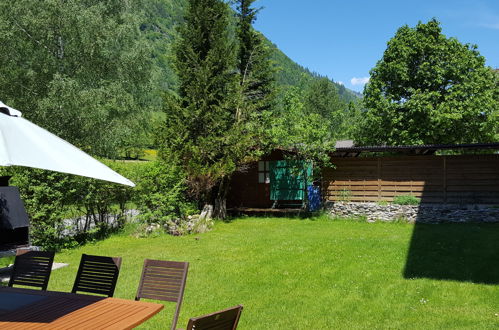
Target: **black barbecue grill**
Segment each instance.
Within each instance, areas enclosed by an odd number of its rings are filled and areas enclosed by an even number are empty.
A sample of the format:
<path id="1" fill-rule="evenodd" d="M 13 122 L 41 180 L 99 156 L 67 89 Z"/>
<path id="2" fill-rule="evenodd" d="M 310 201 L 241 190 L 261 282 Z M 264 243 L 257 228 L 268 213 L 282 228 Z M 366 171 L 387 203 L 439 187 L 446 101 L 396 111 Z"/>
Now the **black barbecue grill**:
<path id="1" fill-rule="evenodd" d="M 8 177 L 0 177 L 0 251 L 7 251 L 29 246 L 29 219 L 23 203 L 20 197 L 19 191 L 17 187 L 8 186 Z"/>

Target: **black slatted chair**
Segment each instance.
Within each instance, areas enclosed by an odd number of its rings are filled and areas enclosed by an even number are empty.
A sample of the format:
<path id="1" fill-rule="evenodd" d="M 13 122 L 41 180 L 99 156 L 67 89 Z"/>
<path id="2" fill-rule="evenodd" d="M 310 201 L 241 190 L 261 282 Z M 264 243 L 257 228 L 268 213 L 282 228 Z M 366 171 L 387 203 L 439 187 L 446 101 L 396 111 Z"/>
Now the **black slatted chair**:
<path id="1" fill-rule="evenodd" d="M 48 285 L 55 253 L 55 252 L 19 250 L 16 256 L 8 286 L 18 285 L 36 287 L 46 290 Z"/>
<path id="2" fill-rule="evenodd" d="M 238 305 L 230 308 L 213 313 L 198 317 L 190 319 L 186 330 L 211 330 L 235 330 L 237 327 L 243 307 L 242 305 Z"/>
<path id="3" fill-rule="evenodd" d="M 122 260 L 122 257 L 110 257 L 89 255 L 83 254 L 81 260 L 78 271 L 72 291 L 72 293 L 82 292 L 106 295 L 109 297 L 113 297 L 117 281 Z"/>
<path id="4" fill-rule="evenodd" d="M 171 328 L 172 330 L 176 329 L 176 325 L 178 320 L 179 314 L 184 292 L 189 263 L 185 262 L 166 261 L 158 260 L 145 259 L 141 278 L 135 300 L 139 300 L 142 298 L 175 302 L 176 307 Z"/>

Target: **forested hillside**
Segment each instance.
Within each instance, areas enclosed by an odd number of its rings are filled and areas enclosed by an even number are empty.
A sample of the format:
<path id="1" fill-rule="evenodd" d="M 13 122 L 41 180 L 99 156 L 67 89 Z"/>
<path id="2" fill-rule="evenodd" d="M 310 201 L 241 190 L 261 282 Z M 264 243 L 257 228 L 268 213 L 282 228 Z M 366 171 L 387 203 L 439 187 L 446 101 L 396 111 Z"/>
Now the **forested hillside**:
<path id="1" fill-rule="evenodd" d="M 142 26 L 143 31 L 146 32 L 148 40 L 152 43 L 154 50 L 154 57 L 157 68 L 159 83 L 163 88 L 175 90 L 177 86 L 177 82 L 175 74 L 171 68 L 170 48 L 172 43 L 176 37 L 176 31 L 175 27 L 183 20 L 183 16 L 187 6 L 187 0 L 152 0 L 145 3 L 145 20 Z M 270 48 L 271 58 L 275 66 L 275 76 L 278 87 L 297 87 L 303 89 L 307 88 L 313 80 L 324 78 L 319 74 L 315 73 L 296 63 L 280 50 L 277 46 L 266 39 L 266 46 Z M 351 101 L 357 102 L 359 96 L 339 83 L 334 83 L 341 100 L 347 103 Z"/>
<path id="2" fill-rule="evenodd" d="M 173 65 L 175 58 L 173 47 L 179 41 L 178 28 L 183 23 L 189 0 L 146 0 L 139 2 L 129 0 L 105 2 L 91 0 L 83 2 L 75 1 L 45 0 L 38 3 L 31 0 L 20 0 L 13 3 L 0 3 L 0 41 L 3 50 L 0 54 L 0 90 L 2 101 L 22 110 L 27 118 L 96 155 L 109 158 L 138 157 L 144 148 L 158 148 L 153 129 L 162 125 L 164 120 L 165 94 L 176 95 L 179 87 L 178 74 Z M 351 130 L 345 124 L 357 108 L 357 96 L 343 86 L 310 71 L 294 62 L 263 36 L 255 31 L 271 64 L 275 84 L 271 87 L 278 100 L 274 105 L 275 115 L 287 106 L 282 101 L 296 98 L 307 114 L 320 113 L 324 118 L 325 127 L 336 128 L 330 134 L 332 138 L 349 137 Z M 237 19 L 237 7 L 233 1 L 228 13 L 228 28 L 235 52 L 240 44 L 236 41 Z M 332 119 L 342 120 L 330 125 Z"/>
<path id="3" fill-rule="evenodd" d="M 285 54 L 274 44 L 269 41 L 268 44 L 272 52 L 272 59 L 277 67 L 276 78 L 278 85 L 283 86 L 292 86 L 306 88 L 313 81 L 324 77 L 317 73 L 311 71 L 295 62 Z M 359 95 L 352 91 L 346 88 L 341 84 L 333 82 L 336 88 L 341 100 L 347 103 L 351 101 L 355 102 L 359 100 Z"/>

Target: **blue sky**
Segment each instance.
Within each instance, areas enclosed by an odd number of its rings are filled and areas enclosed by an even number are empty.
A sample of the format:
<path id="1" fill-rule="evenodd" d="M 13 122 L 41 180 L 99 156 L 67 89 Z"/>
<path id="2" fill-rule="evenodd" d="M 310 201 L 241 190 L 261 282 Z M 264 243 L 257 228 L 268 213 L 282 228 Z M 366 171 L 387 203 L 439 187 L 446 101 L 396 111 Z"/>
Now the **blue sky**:
<path id="1" fill-rule="evenodd" d="M 488 65 L 499 69 L 499 0 L 420 0 L 416 1 L 396 0 L 359 0 L 355 1 L 321 0 L 257 0 L 254 5 L 265 8 L 259 13 L 255 28 L 262 32 L 294 61 L 316 72 L 327 76 L 353 90 L 362 91 L 370 70 L 382 56 L 388 40 L 393 37 L 398 28 L 406 24 L 413 27 L 420 21 L 425 22 L 434 17 L 440 21 L 444 34 L 448 37 L 454 37 L 463 43 L 477 44 L 480 52 L 487 60 Z"/>

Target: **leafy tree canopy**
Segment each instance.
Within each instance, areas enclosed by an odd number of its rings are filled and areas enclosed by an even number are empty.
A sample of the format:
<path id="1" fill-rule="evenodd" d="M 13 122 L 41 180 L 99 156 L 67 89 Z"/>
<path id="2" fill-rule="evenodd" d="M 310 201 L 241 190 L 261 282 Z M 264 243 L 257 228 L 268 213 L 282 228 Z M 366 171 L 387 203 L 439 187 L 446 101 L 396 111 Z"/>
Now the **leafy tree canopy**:
<path id="1" fill-rule="evenodd" d="M 77 1 L 46 0 L 42 1 L 19 0 L 12 2 L 0 2 L 0 43 L 2 47 L 0 54 L 0 90 L 2 101 L 21 110 L 27 118 L 96 155 L 115 157 L 119 149 L 137 144 L 144 132 L 145 113 L 150 86 L 150 53 L 139 29 L 140 11 L 132 0 L 99 1 L 95 0 Z"/>
<path id="2" fill-rule="evenodd" d="M 272 144 L 294 152 L 295 154 L 294 158 L 301 160 L 315 161 L 321 163 L 329 163 L 329 152 L 334 149 L 334 141 L 331 136 L 331 131 L 328 125 L 324 125 L 324 117 L 317 113 L 308 113 L 305 117 L 303 114 L 305 113 L 302 93 L 297 87 L 292 87 L 285 93 L 272 123 Z"/>
<path id="3" fill-rule="evenodd" d="M 307 115 L 314 114 L 321 116 L 325 127 L 329 130 L 330 136 L 335 138 L 340 137 L 344 133 L 346 124 L 348 120 L 346 111 L 348 108 L 346 103 L 340 100 L 337 88 L 333 82 L 327 78 L 321 78 L 313 81 L 311 83 L 305 91 L 304 100 L 305 112 Z"/>
<path id="4" fill-rule="evenodd" d="M 485 142 L 492 140 L 497 132 L 497 113 L 498 109 L 497 88 L 492 71 L 485 64 L 485 59 L 478 52 L 476 46 L 461 43 L 454 38 L 447 38 L 442 34 L 439 22 L 434 19 L 425 24 L 420 22 L 415 28 L 405 26 L 401 27 L 389 42 L 383 57 L 371 71 L 371 78 L 364 91 L 364 100 L 367 110 L 363 124 L 356 139 L 363 144 L 383 144 L 392 145 L 415 144 Z"/>

